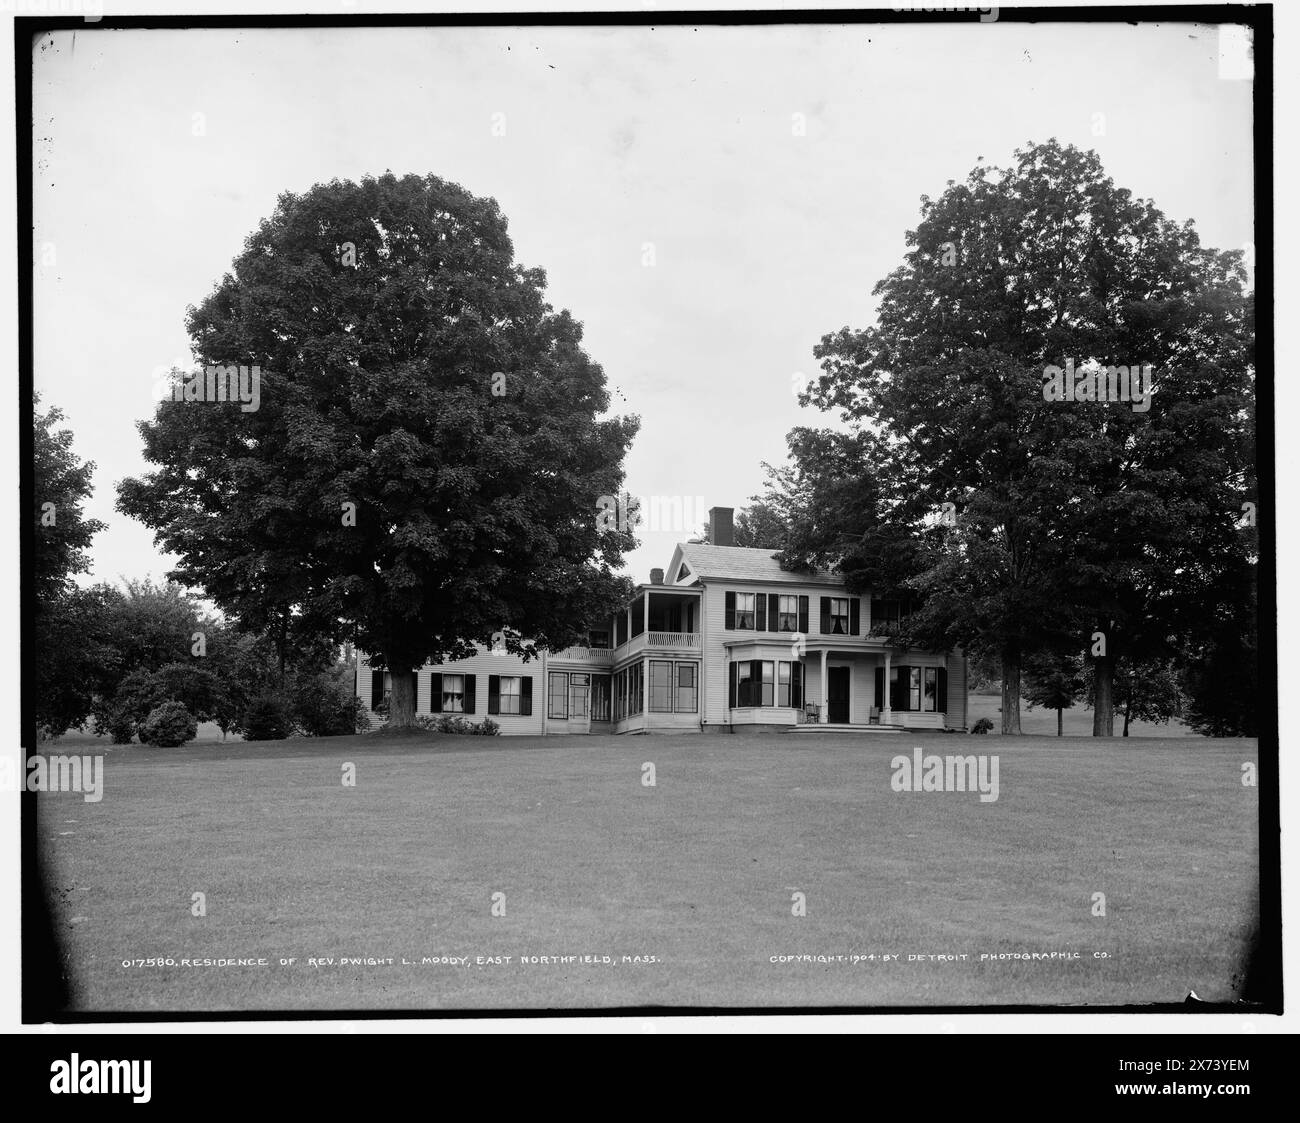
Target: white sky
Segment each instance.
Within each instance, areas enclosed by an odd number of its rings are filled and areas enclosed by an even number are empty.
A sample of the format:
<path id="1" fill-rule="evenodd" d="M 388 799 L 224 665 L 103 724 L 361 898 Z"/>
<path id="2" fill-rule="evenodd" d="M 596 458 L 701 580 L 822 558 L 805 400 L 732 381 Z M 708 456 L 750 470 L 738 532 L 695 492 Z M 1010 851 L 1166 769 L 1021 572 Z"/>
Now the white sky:
<path id="1" fill-rule="evenodd" d="M 1220 78 L 1218 30 L 1202 25 L 1017 25 L 1001 23 L 941 27 L 866 26 L 698 28 L 95 31 L 92 27 L 44 39 L 35 52 L 35 384 L 45 403 L 63 407 L 79 454 L 98 463 L 91 515 L 110 523 L 94 544 L 94 580 L 164 573 L 150 531 L 113 511 L 115 481 L 145 470 L 134 420 L 151 414 L 154 368 L 190 361 L 183 309 L 204 299 L 280 192 L 381 171 L 438 175 L 500 202 L 521 263 L 547 269 L 550 300 L 585 323 L 587 351 L 605 368 L 618 409 L 641 414 L 644 426 L 627 461 L 629 490 L 647 496 L 703 496 L 703 505 L 741 506 L 762 484 L 760 461 L 782 462 L 788 428 L 832 420 L 795 402 L 794 375 L 817 371 L 811 349 L 825 332 L 870 323 L 872 285 L 899 263 L 923 193 L 936 196 L 981 158 L 1007 164 L 1015 147 L 1050 137 L 1097 149 L 1110 176 L 1179 220 L 1194 219 L 1204 243 L 1227 249 L 1253 241 L 1251 82 Z M 686 526 L 645 533 L 627 571 L 640 581 L 704 520 L 703 511 Z M 793 113 L 806 115 L 807 136 L 792 136 Z M 492 136 L 493 113 L 506 114 L 506 136 Z M 655 267 L 641 265 L 645 242 L 655 244 Z M 194 114 L 204 114 L 205 136 L 193 135 Z"/>

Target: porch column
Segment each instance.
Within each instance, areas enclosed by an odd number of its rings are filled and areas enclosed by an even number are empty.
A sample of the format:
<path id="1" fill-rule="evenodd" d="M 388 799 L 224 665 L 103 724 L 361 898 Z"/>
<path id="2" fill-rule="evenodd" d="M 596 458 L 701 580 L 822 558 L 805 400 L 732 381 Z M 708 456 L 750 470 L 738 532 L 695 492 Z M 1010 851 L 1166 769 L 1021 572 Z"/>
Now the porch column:
<path id="1" fill-rule="evenodd" d="M 823 648 L 820 654 L 820 699 L 819 722 L 828 724 L 828 649 Z"/>
<path id="2" fill-rule="evenodd" d="M 642 714 L 645 725 L 648 729 L 649 724 L 650 698 L 649 663 L 649 658 L 645 655 L 642 662 Z"/>
<path id="3" fill-rule="evenodd" d="M 650 595 L 648 591 L 644 594 L 643 607 L 643 618 L 644 632 L 646 635 L 646 643 L 649 644 L 649 624 L 650 606 L 649 599 Z"/>
<path id="4" fill-rule="evenodd" d="M 892 724 L 891 698 L 891 654 L 887 647 L 884 652 L 884 682 L 882 724 Z"/>

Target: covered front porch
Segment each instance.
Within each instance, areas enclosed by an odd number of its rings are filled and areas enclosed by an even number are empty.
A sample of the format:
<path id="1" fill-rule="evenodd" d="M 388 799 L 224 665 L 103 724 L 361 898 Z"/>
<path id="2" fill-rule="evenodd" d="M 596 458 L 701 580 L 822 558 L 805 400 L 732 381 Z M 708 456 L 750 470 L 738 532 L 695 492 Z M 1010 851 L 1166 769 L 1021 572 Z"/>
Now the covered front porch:
<path id="1" fill-rule="evenodd" d="M 809 637 L 804 655 L 806 704 L 801 727 L 810 726 L 830 730 L 861 731 L 912 728 L 944 728 L 946 721 L 946 670 L 944 656 L 893 650 L 884 639 L 870 637 L 853 647 L 840 640 L 822 641 Z"/>

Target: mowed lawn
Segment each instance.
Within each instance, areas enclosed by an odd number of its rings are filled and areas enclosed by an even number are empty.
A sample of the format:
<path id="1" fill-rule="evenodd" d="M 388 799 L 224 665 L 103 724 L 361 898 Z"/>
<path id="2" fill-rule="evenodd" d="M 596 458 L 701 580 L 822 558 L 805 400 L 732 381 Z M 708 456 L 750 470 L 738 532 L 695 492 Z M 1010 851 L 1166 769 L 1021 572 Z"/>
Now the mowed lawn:
<path id="1" fill-rule="evenodd" d="M 39 797 L 39 832 L 56 926 L 77 1011 L 212 1011 L 805 1005 L 1094 1004 L 1231 1000 L 1240 994 L 1255 908 L 1258 790 L 1241 784 L 1242 762 L 1256 760 L 1255 741 L 979 737 L 933 734 L 813 736 L 743 734 L 710 736 L 549 738 L 364 737 L 158 749 L 97 745 L 107 758 L 102 802 L 63 792 Z M 968 792 L 894 792 L 889 761 L 916 746 L 935 754 L 997 753 L 1000 791 L 995 803 Z M 269 967 L 180 966 L 203 957 L 267 957 Z M 979 961 L 979 954 L 1078 952 L 1079 959 Z M 772 956 L 845 956 L 845 961 L 772 963 Z M 520 963 L 520 957 L 579 956 L 573 963 Z M 908 960 L 908 955 L 967 955 L 967 961 Z M 206 917 L 191 915 L 193 893 L 205 893 Z M 793 894 L 805 894 L 807 916 L 792 916 Z M 356 765 L 356 787 L 341 784 L 344 763 Z M 170 956 L 176 967 L 122 964 Z M 1105 917 L 1094 916 L 1093 894 L 1105 893 Z M 494 894 L 504 894 L 504 916 L 492 916 Z M 654 764 L 655 786 L 643 784 L 644 764 Z M 467 956 L 466 966 L 423 961 Z M 395 962 L 341 964 L 354 956 Z"/>

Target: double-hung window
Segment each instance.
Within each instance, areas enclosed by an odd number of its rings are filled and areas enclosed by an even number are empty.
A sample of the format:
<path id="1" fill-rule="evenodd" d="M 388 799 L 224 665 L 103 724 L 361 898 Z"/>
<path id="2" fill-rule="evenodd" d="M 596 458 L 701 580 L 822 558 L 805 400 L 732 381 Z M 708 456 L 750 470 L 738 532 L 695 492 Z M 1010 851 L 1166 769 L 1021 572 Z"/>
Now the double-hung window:
<path id="1" fill-rule="evenodd" d="M 553 719 L 567 719 L 569 715 L 568 702 L 568 677 L 566 673 L 553 672 L 549 674 L 548 689 L 548 716 Z"/>
<path id="2" fill-rule="evenodd" d="M 520 714 L 522 693 L 520 676 L 499 676 L 499 714 Z"/>
<path id="3" fill-rule="evenodd" d="M 676 663 L 676 689 L 675 710 L 679 713 L 692 713 L 697 712 L 698 668 L 696 663 Z"/>
<path id="4" fill-rule="evenodd" d="M 736 607 L 735 612 L 735 629 L 740 630 L 755 630 L 756 624 L 756 612 L 755 603 L 756 593 L 736 593 L 735 598 Z"/>
<path id="5" fill-rule="evenodd" d="M 465 697 L 465 679 L 463 674 L 442 674 L 442 713 L 463 713 Z"/>

